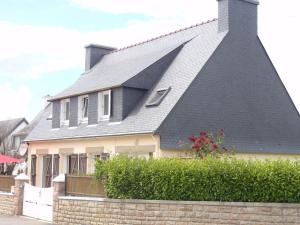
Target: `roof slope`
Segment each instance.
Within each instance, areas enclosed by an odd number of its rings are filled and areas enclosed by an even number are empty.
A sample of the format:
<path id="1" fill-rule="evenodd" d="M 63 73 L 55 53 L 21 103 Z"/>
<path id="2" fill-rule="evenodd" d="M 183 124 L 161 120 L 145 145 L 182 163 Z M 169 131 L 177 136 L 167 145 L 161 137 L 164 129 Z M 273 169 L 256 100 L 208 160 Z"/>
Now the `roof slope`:
<path id="1" fill-rule="evenodd" d="M 70 88 L 55 97 L 56 98 L 63 96 L 104 88 L 121 84 L 138 73 L 149 65 L 158 60 L 183 43 L 187 42 L 183 47 L 159 81 L 147 93 L 131 113 L 120 123 L 109 124 L 109 122 L 102 122 L 93 127 L 82 124 L 75 129 L 61 128 L 58 130 L 51 130 L 51 121 L 45 119 L 49 116 L 45 114 L 41 121 L 26 139 L 27 141 L 84 137 L 102 136 L 124 134 L 147 133 L 154 132 L 159 126 L 168 114 L 208 60 L 227 34 L 226 32 L 218 33 L 218 22 L 215 20 L 208 23 L 192 27 L 170 35 L 161 37 L 145 43 L 125 49 L 106 55 L 95 68 L 87 74 L 81 76 L 82 83 L 78 81 Z M 163 102 L 157 107 L 146 107 L 147 102 L 153 97 L 157 90 L 170 87 L 172 89 L 165 98 Z M 114 78 L 104 81 L 111 76 Z"/>
<path id="2" fill-rule="evenodd" d="M 17 119 L 13 119 L 2 121 L 0 121 L 0 139 L 5 138 L 7 136 L 17 128 L 23 121 L 27 123 L 28 123 L 25 118 L 15 118 Z"/>
<path id="3" fill-rule="evenodd" d="M 280 79 L 272 63 L 258 37 L 238 38 L 233 34 L 229 33 L 184 94 L 162 124 L 158 130 L 160 137 L 160 148 L 165 149 L 182 149 L 182 146 L 178 145 L 178 141 L 187 139 L 187 137 L 194 134 L 197 135 L 200 130 L 216 131 L 221 128 L 225 128 L 225 144 L 228 146 L 235 146 L 239 152 L 280 153 L 300 153 L 300 118 L 299 114 Z"/>
<path id="4" fill-rule="evenodd" d="M 105 55 L 98 64 L 97 64 L 90 70 L 82 74 L 78 80 L 72 85 L 58 94 L 52 97 L 51 100 L 52 100 L 95 91 L 112 87 L 120 86 L 128 80 L 132 78 L 151 65 L 181 45 L 197 36 L 204 24 L 194 26 L 187 29 L 171 33 L 152 40 L 116 51 Z"/>
<path id="5" fill-rule="evenodd" d="M 50 103 L 48 103 L 44 109 L 39 112 L 29 124 L 19 131 L 14 134 L 14 136 L 24 136 L 26 137 L 34 128 L 39 122 L 42 119 L 43 115 L 47 109 L 51 108 L 50 105 Z"/>

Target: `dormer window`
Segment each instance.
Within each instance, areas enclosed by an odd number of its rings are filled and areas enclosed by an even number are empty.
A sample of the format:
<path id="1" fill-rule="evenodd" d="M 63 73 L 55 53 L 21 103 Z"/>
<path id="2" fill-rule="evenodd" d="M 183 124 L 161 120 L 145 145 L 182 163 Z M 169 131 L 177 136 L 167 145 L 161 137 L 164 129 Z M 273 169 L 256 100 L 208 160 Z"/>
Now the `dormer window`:
<path id="1" fill-rule="evenodd" d="M 61 101 L 61 120 L 64 125 L 68 125 L 70 116 L 70 99 L 65 99 Z"/>
<path id="2" fill-rule="evenodd" d="M 110 118 L 111 110 L 111 90 L 107 90 L 109 91 L 104 91 L 99 93 L 99 120 L 108 120 Z"/>
<path id="3" fill-rule="evenodd" d="M 89 103 L 88 96 L 87 95 L 79 97 L 79 111 L 78 109 L 79 114 L 79 118 L 82 122 L 86 122 L 88 119 L 88 111 Z"/>
<path id="4" fill-rule="evenodd" d="M 170 87 L 166 89 L 161 89 L 157 91 L 150 101 L 148 103 L 146 106 L 149 107 L 154 106 L 158 106 L 163 100 L 168 93 L 171 89 L 171 87 Z"/>

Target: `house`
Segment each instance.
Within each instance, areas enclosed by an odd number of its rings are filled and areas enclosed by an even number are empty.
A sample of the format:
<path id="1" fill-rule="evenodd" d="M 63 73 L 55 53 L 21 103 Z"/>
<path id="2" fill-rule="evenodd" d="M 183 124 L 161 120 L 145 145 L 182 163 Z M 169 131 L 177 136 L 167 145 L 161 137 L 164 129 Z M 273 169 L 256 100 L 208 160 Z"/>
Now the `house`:
<path id="1" fill-rule="evenodd" d="M 21 137 L 17 135 L 18 132 L 26 126 L 29 124 L 25 118 L 15 118 L 17 119 L 12 119 L 8 120 L 0 121 L 0 153 L 3 154 L 12 155 L 12 156 L 16 154 L 21 143 L 24 139 L 24 137 Z"/>
<path id="2" fill-rule="evenodd" d="M 42 118 L 26 139 L 29 146 L 29 159 L 36 158 L 32 166 L 37 172 L 34 177 L 38 186 L 50 187 L 52 177 L 59 173 L 93 173 L 93 157 L 107 157 L 107 154 L 125 154 L 150 157 L 181 156 L 183 148 L 177 144 L 179 140 L 186 140 L 189 135 L 196 134 L 201 130 L 216 130 L 224 127 L 226 136 L 226 145 L 235 146 L 241 155 L 245 154 L 262 156 L 281 155 L 286 157 L 300 153 L 300 116 L 278 75 L 257 34 L 257 10 L 259 3 L 254 0 L 219 0 L 219 18 L 170 33 L 150 40 L 120 49 L 98 45 L 90 45 L 86 47 L 85 71 L 74 84 L 49 99 L 52 109 L 45 112 Z"/>
<path id="3" fill-rule="evenodd" d="M 26 119 L 24 118 L 15 118 L 17 119 L 12 119 L 8 120 L 0 121 L 0 154 L 3 154 L 13 156 L 17 155 L 19 148 L 20 144 L 25 139 L 17 135 L 16 136 L 17 132 L 24 128 L 28 123 Z M 4 172 L 8 172 L 9 173 L 11 172 L 13 168 L 11 167 L 6 167 L 5 168 L 3 164 L 0 164 L 0 174 Z"/>

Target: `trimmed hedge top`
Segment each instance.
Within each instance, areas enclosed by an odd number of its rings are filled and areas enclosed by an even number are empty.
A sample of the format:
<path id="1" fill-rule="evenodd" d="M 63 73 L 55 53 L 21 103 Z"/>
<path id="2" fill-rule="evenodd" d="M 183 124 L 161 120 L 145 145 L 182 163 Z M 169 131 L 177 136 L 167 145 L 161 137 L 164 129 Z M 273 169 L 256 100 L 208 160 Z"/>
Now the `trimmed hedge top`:
<path id="1" fill-rule="evenodd" d="M 300 161 L 294 161 L 281 160 L 271 161 L 227 159 L 219 159 L 207 158 L 203 160 L 191 159 L 187 160 L 162 158 L 149 160 L 123 157 L 116 157 L 104 162 L 98 161 L 96 164 L 96 177 L 99 179 L 105 179 L 105 184 L 107 196 L 111 198 L 126 199 L 176 200 L 199 201 L 219 201 L 242 202 L 273 202 L 296 203 L 300 203 Z"/>

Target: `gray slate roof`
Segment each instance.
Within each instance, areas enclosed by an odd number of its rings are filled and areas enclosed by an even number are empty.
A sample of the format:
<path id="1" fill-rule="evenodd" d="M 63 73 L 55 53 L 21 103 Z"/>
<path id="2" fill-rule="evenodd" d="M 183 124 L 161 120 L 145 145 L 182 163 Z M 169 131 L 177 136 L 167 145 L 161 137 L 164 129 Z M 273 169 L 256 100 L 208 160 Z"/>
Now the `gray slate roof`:
<path id="1" fill-rule="evenodd" d="M 101 122 L 95 126 L 87 126 L 87 124 L 82 124 L 73 130 L 66 127 L 55 130 L 51 130 L 51 121 L 46 119 L 51 113 L 51 109 L 47 109 L 41 120 L 26 139 L 26 141 L 57 139 L 83 137 L 89 137 L 124 134 L 154 133 L 192 82 L 207 61 L 211 56 L 228 32 L 218 32 L 218 23 L 216 19 L 207 23 L 199 25 L 155 39 L 145 43 L 111 53 L 107 55 L 90 71 L 82 75 L 74 85 L 55 96 L 51 99 L 56 99 L 87 92 L 118 86 L 137 74 L 141 71 L 179 46 L 187 42 L 169 67 L 162 76 L 162 77 L 144 97 L 136 107 L 122 122 L 118 123 Z M 147 103 L 159 89 L 167 88 L 173 87 L 161 104 L 157 107 L 146 107 Z"/>
<path id="2" fill-rule="evenodd" d="M 49 111 L 47 111 L 50 107 L 51 109 L 50 103 L 48 103 L 44 109 L 39 112 L 29 124 L 19 131 L 14 134 L 14 136 L 22 136 L 26 137 L 34 128 L 40 121 L 43 117 L 43 115 L 47 112 Z"/>
<path id="3" fill-rule="evenodd" d="M 106 89 L 112 87 L 120 86 L 133 77 L 181 45 L 199 35 L 207 35 L 207 29 L 211 29 L 211 27 L 216 27 L 217 22 L 215 21 L 207 24 L 195 26 L 180 32 L 176 32 L 147 42 L 113 52 L 104 56 L 99 63 L 95 65 L 92 69 L 82 74 L 78 80 L 72 85 L 58 94 L 52 97 L 50 100 L 62 98 L 103 89 Z"/>
<path id="4" fill-rule="evenodd" d="M 5 138 L 7 136 L 17 128 L 23 121 L 27 123 L 28 123 L 25 118 L 15 118 L 17 119 L 13 119 L 2 121 L 0 121 L 0 139 Z"/>

